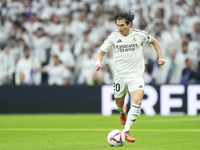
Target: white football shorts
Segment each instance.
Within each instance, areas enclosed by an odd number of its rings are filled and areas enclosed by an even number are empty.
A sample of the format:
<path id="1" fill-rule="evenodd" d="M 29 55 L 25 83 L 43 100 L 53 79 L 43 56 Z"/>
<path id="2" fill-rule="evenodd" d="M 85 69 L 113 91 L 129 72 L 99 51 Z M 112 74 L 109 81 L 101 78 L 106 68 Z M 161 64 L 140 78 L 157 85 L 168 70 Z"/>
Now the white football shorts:
<path id="1" fill-rule="evenodd" d="M 135 78 L 129 77 L 123 77 L 115 76 L 114 79 L 113 87 L 114 93 L 114 97 L 116 98 L 120 98 L 128 92 L 129 92 L 129 93 L 138 89 L 140 89 L 144 90 L 144 80 L 142 76 L 140 77 L 133 77 Z"/>

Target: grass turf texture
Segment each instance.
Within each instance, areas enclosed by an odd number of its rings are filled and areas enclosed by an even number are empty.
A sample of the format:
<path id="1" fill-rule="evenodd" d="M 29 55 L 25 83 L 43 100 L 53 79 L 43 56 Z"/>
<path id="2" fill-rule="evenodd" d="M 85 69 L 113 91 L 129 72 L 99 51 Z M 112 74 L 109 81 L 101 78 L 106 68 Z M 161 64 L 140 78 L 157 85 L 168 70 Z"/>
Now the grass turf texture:
<path id="1" fill-rule="evenodd" d="M 105 117 L 99 114 L 35 114 L 31 115 L 0 115 L 0 150 L 112 150 L 116 149 L 128 150 L 132 149 L 143 150 L 200 150 L 200 115 L 194 116 L 165 116 L 165 117 L 158 115 L 151 117 L 140 115 L 131 130 L 132 136 L 136 139 L 136 143 L 131 143 L 125 142 L 124 146 L 120 147 L 110 147 L 107 142 L 107 136 L 110 131 L 114 129 L 118 129 L 122 130 L 123 128 L 119 121 L 119 115 L 115 114 L 109 117 Z"/>

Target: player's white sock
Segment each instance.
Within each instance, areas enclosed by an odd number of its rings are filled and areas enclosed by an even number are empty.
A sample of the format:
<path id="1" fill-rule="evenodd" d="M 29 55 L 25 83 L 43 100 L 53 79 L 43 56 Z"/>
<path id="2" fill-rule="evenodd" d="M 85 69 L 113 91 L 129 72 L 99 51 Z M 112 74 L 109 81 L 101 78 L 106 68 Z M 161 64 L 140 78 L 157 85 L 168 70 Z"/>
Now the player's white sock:
<path id="1" fill-rule="evenodd" d="M 128 117 L 126 123 L 124 127 L 123 132 L 129 132 L 130 129 L 133 124 L 136 120 L 136 119 L 139 114 L 139 112 L 141 105 L 133 104 L 132 105 L 132 106 L 128 113 Z"/>
<path id="2" fill-rule="evenodd" d="M 121 114 L 125 114 L 125 110 L 124 105 L 121 107 L 117 107 L 117 109 L 120 113 Z"/>

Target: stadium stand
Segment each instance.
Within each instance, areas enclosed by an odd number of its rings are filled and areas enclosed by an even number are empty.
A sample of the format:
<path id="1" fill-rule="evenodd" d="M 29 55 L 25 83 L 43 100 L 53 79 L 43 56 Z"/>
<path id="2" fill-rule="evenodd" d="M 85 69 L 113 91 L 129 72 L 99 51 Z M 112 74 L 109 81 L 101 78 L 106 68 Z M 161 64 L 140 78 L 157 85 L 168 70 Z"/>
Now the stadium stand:
<path id="1" fill-rule="evenodd" d="M 19 85 L 20 81 L 23 80 L 22 85 L 52 85 L 48 82 L 49 74 L 44 72 L 41 74 L 41 80 L 34 84 L 31 80 L 33 75 L 40 74 L 38 70 L 42 68 L 54 68 L 53 58 L 57 56 L 67 73 L 67 85 L 92 85 L 94 75 L 96 75 L 94 67 L 96 56 L 100 46 L 108 35 L 112 32 L 118 30 L 112 19 L 112 15 L 118 8 L 132 10 L 136 16 L 133 22 L 133 28 L 138 28 L 146 31 L 158 40 L 161 46 L 166 63 L 165 67 L 159 67 L 157 64 L 157 57 L 156 53 L 150 45 L 146 44 L 144 47 L 145 67 L 146 67 L 144 77 L 147 84 L 180 84 L 185 75 L 183 71 L 186 68 L 195 74 L 196 78 L 188 79 L 186 83 L 199 83 L 200 69 L 200 0 L 124 0 L 122 1 L 116 0 L 27 0 L 1 0 L 0 7 L 0 85 Z M 103 68 L 97 75 L 101 80 L 100 84 L 112 84 L 112 80 L 114 69 L 112 54 L 112 48 L 108 55 L 106 55 L 103 64 Z M 34 58 L 35 62 L 29 60 L 29 66 L 25 64 L 18 65 L 24 60 Z M 30 57 L 26 58 L 24 55 L 24 50 L 28 46 Z M 186 66 L 186 60 L 191 60 L 191 64 Z M 66 85 L 66 81 L 62 83 L 58 85 Z M 61 74 L 53 74 L 58 77 Z M 36 69 L 35 65 L 41 67 Z M 48 72 L 52 72 L 48 69 Z"/>

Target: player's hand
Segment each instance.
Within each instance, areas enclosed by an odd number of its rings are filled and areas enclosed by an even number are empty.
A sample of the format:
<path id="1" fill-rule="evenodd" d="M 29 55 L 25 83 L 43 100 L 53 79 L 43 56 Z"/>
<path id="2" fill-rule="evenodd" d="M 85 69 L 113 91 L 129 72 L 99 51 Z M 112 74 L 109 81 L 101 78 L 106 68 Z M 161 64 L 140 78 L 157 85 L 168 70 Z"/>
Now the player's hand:
<path id="1" fill-rule="evenodd" d="M 165 64 L 165 60 L 163 58 L 159 58 L 158 63 L 160 66 L 164 65 Z"/>
<path id="2" fill-rule="evenodd" d="M 97 72 L 101 67 L 101 64 L 96 64 L 95 68 Z"/>

